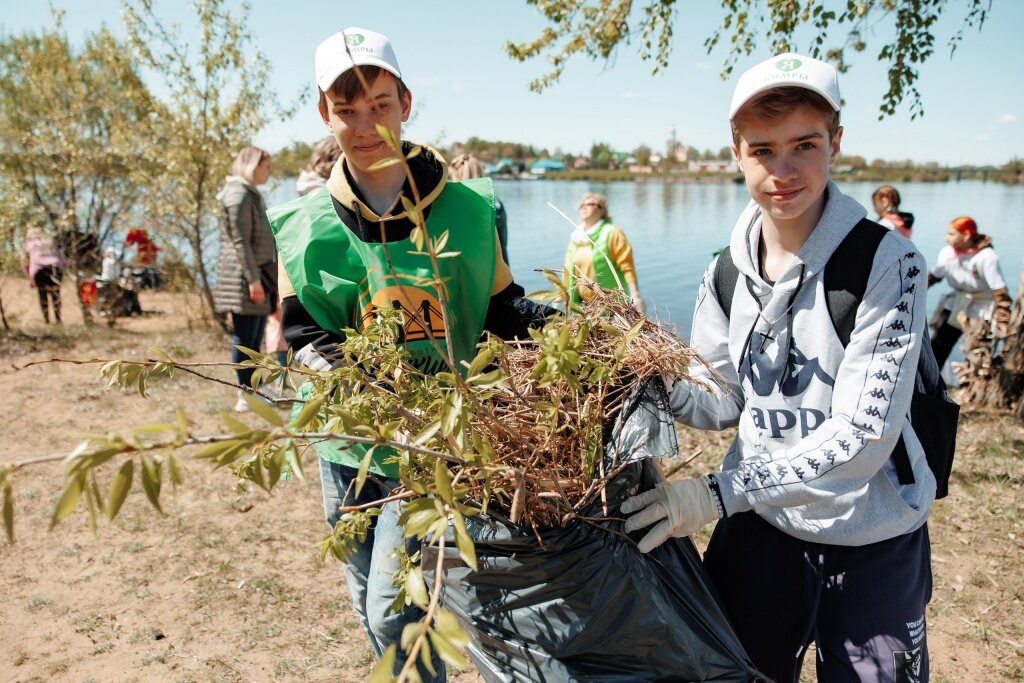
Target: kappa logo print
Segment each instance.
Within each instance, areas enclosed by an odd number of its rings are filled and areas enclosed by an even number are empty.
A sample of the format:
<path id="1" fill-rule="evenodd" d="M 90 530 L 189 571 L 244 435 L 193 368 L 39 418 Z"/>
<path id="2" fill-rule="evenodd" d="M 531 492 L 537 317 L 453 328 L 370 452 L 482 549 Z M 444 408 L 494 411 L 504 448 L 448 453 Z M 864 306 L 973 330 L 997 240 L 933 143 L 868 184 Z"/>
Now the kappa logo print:
<path id="1" fill-rule="evenodd" d="M 919 683 L 921 679 L 921 672 L 923 660 L 923 654 L 921 646 L 912 650 L 904 651 L 893 651 L 894 663 L 894 683 Z"/>
<path id="2" fill-rule="evenodd" d="M 781 391 L 784 396 L 796 396 L 804 393 L 812 380 L 816 378 L 823 383 L 829 386 L 834 386 L 835 380 L 822 368 L 817 357 L 808 359 L 795 345 L 791 350 L 786 378 L 782 384 Z"/>
<path id="3" fill-rule="evenodd" d="M 362 34 L 353 34 L 351 35 L 346 35 L 345 38 L 346 43 L 351 46 L 358 46 L 364 42 L 365 38 Z"/>
<path id="4" fill-rule="evenodd" d="M 782 59 L 775 63 L 777 69 L 784 72 L 789 72 L 798 69 L 802 64 L 801 60 L 788 58 L 786 59 Z"/>
<path id="5" fill-rule="evenodd" d="M 816 379 L 828 386 L 834 386 L 835 379 L 825 371 L 817 357 L 809 358 L 800 350 L 795 341 L 789 350 L 788 358 L 781 369 L 777 367 L 778 361 L 772 362 L 753 343 L 749 346 L 745 363 L 746 367 L 741 369 L 747 373 L 754 393 L 759 396 L 767 396 L 771 394 L 779 380 L 779 372 L 785 372 L 780 388 L 781 393 L 788 397 L 798 396 L 805 392 L 812 380 Z M 761 335 L 766 342 L 774 339 Z"/>

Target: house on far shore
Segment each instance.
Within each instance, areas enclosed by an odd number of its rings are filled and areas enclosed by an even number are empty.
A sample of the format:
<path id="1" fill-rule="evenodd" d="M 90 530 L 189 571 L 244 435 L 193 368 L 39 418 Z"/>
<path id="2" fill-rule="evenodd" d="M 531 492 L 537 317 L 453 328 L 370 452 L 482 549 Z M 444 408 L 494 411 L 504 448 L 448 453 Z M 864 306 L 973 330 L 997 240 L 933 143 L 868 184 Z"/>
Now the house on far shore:
<path id="1" fill-rule="evenodd" d="M 523 171 L 522 164 L 518 164 L 511 159 L 507 158 L 502 158 L 492 164 L 486 164 L 484 170 L 485 173 L 490 176 L 494 175 L 503 176 L 515 176 Z"/>
<path id="2" fill-rule="evenodd" d="M 564 163 L 560 161 L 552 159 L 539 159 L 530 166 L 529 173 L 539 176 L 543 176 L 550 171 L 564 171 L 566 167 Z"/>
<path id="3" fill-rule="evenodd" d="M 711 160 L 689 160 L 686 167 L 689 172 L 722 173 L 739 173 L 738 165 L 735 159 L 719 160 Z"/>

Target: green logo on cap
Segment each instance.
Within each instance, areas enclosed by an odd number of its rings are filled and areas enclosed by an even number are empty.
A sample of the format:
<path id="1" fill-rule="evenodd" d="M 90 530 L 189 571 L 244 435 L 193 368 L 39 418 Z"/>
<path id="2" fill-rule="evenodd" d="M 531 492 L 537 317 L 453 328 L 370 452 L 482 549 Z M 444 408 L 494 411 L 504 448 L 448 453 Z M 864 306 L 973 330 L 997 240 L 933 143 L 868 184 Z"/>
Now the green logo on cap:
<path id="1" fill-rule="evenodd" d="M 353 46 L 358 46 L 364 42 L 365 38 L 362 34 L 353 34 L 351 35 L 346 35 L 345 38 L 347 44 Z"/>
<path id="2" fill-rule="evenodd" d="M 789 72 L 798 69 L 802 64 L 801 60 L 788 58 L 777 61 L 775 65 L 778 70 L 785 72 Z"/>

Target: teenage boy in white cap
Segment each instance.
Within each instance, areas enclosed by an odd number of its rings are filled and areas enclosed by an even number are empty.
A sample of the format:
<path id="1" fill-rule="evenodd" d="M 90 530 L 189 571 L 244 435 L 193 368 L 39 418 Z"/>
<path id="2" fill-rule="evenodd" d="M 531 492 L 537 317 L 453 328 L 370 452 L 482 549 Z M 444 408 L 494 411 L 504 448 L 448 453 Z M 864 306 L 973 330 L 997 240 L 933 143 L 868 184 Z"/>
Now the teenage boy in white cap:
<path id="1" fill-rule="evenodd" d="M 410 160 L 411 184 L 401 164 L 374 165 L 395 155 L 376 128 L 383 125 L 397 141 L 412 109 L 412 95 L 403 81 L 396 56 L 386 36 L 353 26 L 329 37 L 316 48 L 315 63 L 320 115 L 343 152 L 324 188 L 269 211 L 281 258 L 282 325 L 298 361 L 319 370 L 336 364 L 333 354 L 345 328 L 364 328 L 376 307 L 401 305 L 406 313 L 404 343 L 420 371 L 433 374 L 448 367 L 423 330 L 427 325 L 442 347 L 452 346 L 456 363 L 471 359 L 484 329 L 504 339 L 527 336 L 528 327 L 541 324 L 553 310 L 528 300 L 502 260 L 495 225 L 495 202 L 491 180 L 484 178 L 459 183 L 449 182 L 445 161 L 429 147 Z M 391 607 L 398 591 L 391 581 L 400 564 L 393 552 L 404 544 L 411 555 L 417 548 L 401 536 L 399 503 L 386 503 L 364 540 L 343 566 L 353 602 L 378 657 L 400 641 L 404 625 L 419 620 L 423 614 L 413 606 L 393 613 Z M 339 505 L 354 506 L 386 498 L 398 484 L 398 469 L 383 448 L 375 451 L 369 467 L 371 475 L 358 496 L 354 493 L 357 470 L 368 448 L 357 444 L 342 448 L 333 442 L 318 444 L 326 519 L 332 528 L 340 518 Z M 430 287 L 412 284 L 430 270 L 425 257 L 413 255 L 409 238 L 414 226 L 400 199 L 404 195 L 425 218 L 427 232 L 435 239 L 445 230 L 450 231 L 446 250 L 461 252 L 461 256 L 437 260 L 447 287 L 451 338 L 445 336 L 437 293 Z M 419 673 L 423 681 L 444 681 L 445 669 L 435 657 L 436 676 L 420 664 Z M 399 652 L 393 671 L 397 674 L 406 659 Z M 401 141 L 403 156 L 416 145 Z"/>
<path id="2" fill-rule="evenodd" d="M 924 612 L 931 593 L 930 550 L 926 523 L 937 485 L 907 417 L 926 325 L 924 259 L 911 243 L 890 230 L 879 239 L 861 299 L 845 349 L 829 311 L 824 276 L 826 263 L 848 235 L 854 240 L 881 227 L 862 222 L 867 211 L 829 181 L 829 168 L 841 150 L 840 99 L 836 70 L 829 64 L 797 54 L 781 54 L 755 66 L 739 78 L 729 112 L 735 153 L 752 200 L 733 228 L 729 252 L 739 274 L 729 291 L 716 291 L 716 262 L 707 268 L 698 294 L 691 343 L 726 379 L 722 389 L 709 393 L 683 381 L 675 385 L 670 404 L 678 420 L 694 427 L 719 430 L 738 425 L 738 432 L 719 473 L 667 483 L 623 503 L 629 531 L 653 526 L 639 544 L 645 552 L 671 536 L 689 535 L 712 520 L 718 520 L 704 561 L 745 648 L 758 668 L 779 682 L 797 681 L 808 643 L 816 643 L 819 681 L 924 681 L 929 677 Z M 902 433 L 912 473 L 913 484 L 900 485 L 892 454 Z"/>

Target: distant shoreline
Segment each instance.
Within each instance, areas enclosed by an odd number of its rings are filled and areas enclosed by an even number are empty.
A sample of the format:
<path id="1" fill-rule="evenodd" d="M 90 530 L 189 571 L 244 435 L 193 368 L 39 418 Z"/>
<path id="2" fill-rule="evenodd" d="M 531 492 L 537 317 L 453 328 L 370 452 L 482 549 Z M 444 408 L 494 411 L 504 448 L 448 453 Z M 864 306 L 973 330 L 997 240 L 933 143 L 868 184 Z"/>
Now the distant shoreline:
<path id="1" fill-rule="evenodd" d="M 1024 185 L 1024 173 L 999 170 L 973 170 L 967 171 L 949 170 L 887 169 L 880 172 L 869 170 L 859 170 L 847 172 L 832 171 L 832 179 L 841 182 L 907 183 L 912 182 L 937 183 L 957 182 L 963 180 L 974 180 L 1012 185 Z M 530 180 L 562 180 L 596 182 L 627 182 L 689 184 L 743 184 L 742 174 L 724 173 L 690 173 L 650 174 L 616 170 L 551 171 L 541 176 L 518 177 L 510 174 L 492 176 L 499 179 Z"/>

